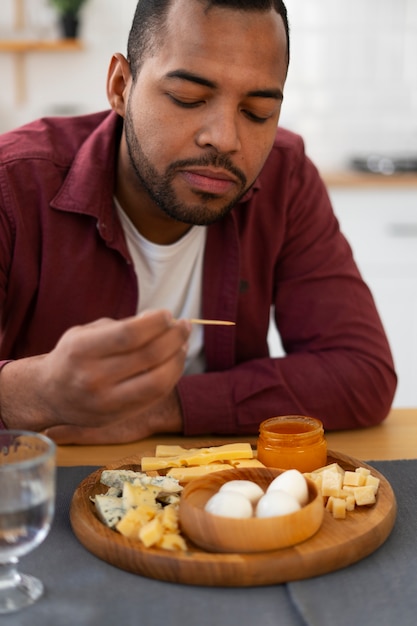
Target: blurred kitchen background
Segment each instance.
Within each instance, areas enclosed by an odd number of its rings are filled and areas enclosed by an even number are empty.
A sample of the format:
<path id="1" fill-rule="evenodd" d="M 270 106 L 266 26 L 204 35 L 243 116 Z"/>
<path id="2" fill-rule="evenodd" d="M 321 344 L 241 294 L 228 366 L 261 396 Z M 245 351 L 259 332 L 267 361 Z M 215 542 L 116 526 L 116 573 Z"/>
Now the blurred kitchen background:
<path id="1" fill-rule="evenodd" d="M 394 406 L 417 406 L 417 7 L 416 0 L 287 0 L 291 31 L 291 63 L 280 124 L 303 135 L 307 151 L 322 172 L 343 230 L 351 242 L 357 262 L 374 295 L 391 342 L 400 379 Z M 127 36 L 137 0 L 87 0 L 81 9 L 79 34 L 76 40 L 63 40 L 56 10 L 49 0 L 1 0 L 0 19 L 0 133 L 43 115 L 79 114 L 107 108 L 105 85 L 108 64 L 113 51 L 125 53 Z M 270 339 L 273 354 L 280 354 L 279 337 L 271 330 Z"/>

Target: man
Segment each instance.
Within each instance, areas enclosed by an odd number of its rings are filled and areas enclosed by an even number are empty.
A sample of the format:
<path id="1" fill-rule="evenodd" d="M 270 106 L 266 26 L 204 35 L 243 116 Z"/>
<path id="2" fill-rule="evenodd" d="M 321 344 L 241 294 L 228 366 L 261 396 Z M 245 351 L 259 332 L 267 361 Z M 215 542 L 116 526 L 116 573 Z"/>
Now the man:
<path id="1" fill-rule="evenodd" d="M 348 245 L 339 230 L 318 172 L 304 154 L 301 138 L 277 127 L 289 61 L 289 40 L 286 10 L 281 0 L 140 0 L 128 42 L 128 58 L 116 53 L 110 63 L 107 90 L 112 111 L 73 119 L 46 119 L 4 135 L 0 143 L 0 265 L 1 339 L 0 408 L 4 426 L 43 430 L 60 443 L 105 443 L 133 441 L 157 432 L 256 434 L 260 421 L 275 414 L 307 414 L 322 418 L 326 428 L 349 428 L 377 424 L 388 414 L 396 383 L 391 354 L 371 296 L 359 275 Z M 267 336 L 271 305 L 287 355 L 275 360 L 268 355 Z M 193 326 L 184 320 L 198 317 L 234 321 L 236 326 Z"/>

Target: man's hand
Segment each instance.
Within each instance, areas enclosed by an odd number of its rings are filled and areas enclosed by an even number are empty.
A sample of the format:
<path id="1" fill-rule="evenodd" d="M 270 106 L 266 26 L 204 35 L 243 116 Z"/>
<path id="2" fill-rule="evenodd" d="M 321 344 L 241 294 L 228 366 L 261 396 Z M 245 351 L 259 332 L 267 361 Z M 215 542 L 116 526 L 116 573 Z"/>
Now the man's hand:
<path id="1" fill-rule="evenodd" d="M 32 430 L 43 430 L 60 425 L 75 426 L 94 429 L 103 428 L 114 434 L 113 442 L 129 440 L 127 432 L 140 418 L 141 413 L 172 392 L 183 371 L 190 325 L 187 321 L 174 321 L 167 311 L 153 311 L 140 316 L 118 321 L 105 319 L 86 325 L 72 328 L 65 333 L 52 351 L 45 355 L 14 361 L 6 365 L 0 373 L 0 402 L 2 419 L 8 428 L 26 428 Z M 151 419 L 147 426 L 143 426 L 144 437 L 150 434 Z M 141 429 L 136 426 L 135 435 L 129 439 L 140 438 Z M 123 435 L 117 436 L 117 423 L 123 431 Z"/>
<path id="2" fill-rule="evenodd" d="M 107 425 L 96 427 L 64 425 L 54 426 L 45 430 L 44 434 L 53 439 L 57 444 L 64 445 L 71 444 L 98 445 L 103 444 L 126 443 L 140 440 L 158 432 L 180 433 L 183 426 L 180 403 L 176 389 L 167 396 L 156 402 L 149 408 L 142 411 L 135 410 L 132 415 L 123 419 Z"/>

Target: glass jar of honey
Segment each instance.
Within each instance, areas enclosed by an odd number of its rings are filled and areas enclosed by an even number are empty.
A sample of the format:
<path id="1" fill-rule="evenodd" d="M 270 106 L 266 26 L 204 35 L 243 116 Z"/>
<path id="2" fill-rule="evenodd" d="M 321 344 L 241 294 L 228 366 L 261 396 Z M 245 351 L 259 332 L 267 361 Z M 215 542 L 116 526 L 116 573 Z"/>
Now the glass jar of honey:
<path id="1" fill-rule="evenodd" d="M 273 417 L 264 421 L 260 424 L 259 437 L 257 443 L 257 457 L 265 466 L 283 469 L 297 469 L 302 472 L 309 472 L 326 465 L 327 457 L 327 445 L 324 435 L 323 425 L 320 420 L 310 417 L 295 415 Z"/>

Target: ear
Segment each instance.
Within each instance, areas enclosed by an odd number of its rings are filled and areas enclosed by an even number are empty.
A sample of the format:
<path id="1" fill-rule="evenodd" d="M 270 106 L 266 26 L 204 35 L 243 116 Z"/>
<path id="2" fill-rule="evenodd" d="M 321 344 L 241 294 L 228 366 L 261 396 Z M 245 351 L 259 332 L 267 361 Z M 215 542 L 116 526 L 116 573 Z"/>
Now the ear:
<path id="1" fill-rule="evenodd" d="M 110 62 L 107 79 L 107 97 L 111 107 L 114 111 L 124 118 L 132 79 L 129 64 L 126 58 L 121 53 L 115 53 Z"/>

